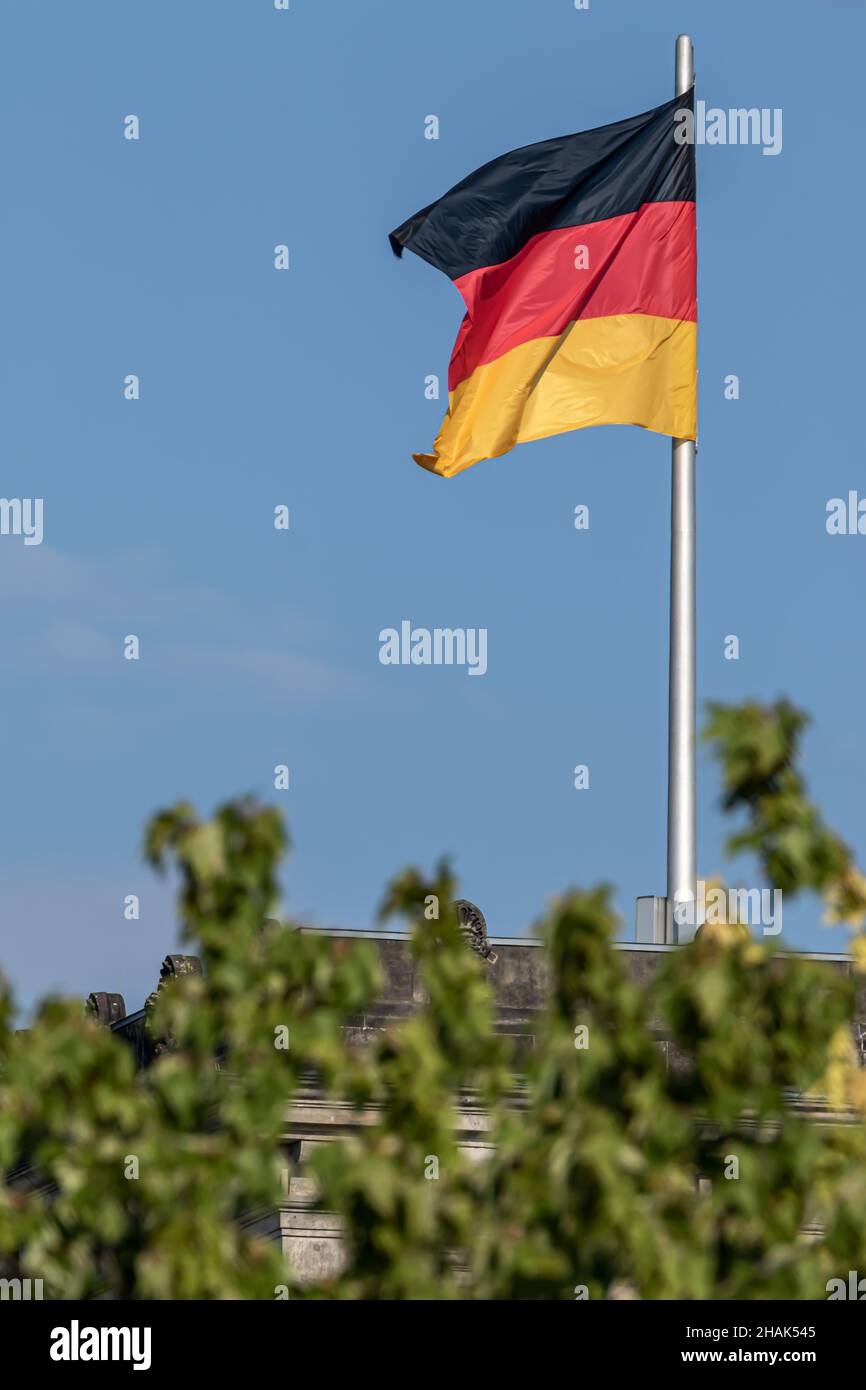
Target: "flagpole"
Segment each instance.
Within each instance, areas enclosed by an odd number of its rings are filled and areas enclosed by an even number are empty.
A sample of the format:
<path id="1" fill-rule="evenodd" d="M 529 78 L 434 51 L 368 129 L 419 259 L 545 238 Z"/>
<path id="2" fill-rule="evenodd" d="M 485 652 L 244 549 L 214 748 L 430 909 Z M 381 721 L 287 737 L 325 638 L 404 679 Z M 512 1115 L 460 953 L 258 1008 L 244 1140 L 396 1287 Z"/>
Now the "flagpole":
<path id="1" fill-rule="evenodd" d="M 668 807 L 667 858 L 668 940 L 674 943 L 689 940 L 695 932 L 696 872 L 695 572 L 695 482 L 696 444 L 692 440 L 672 439 L 670 617 Z M 685 34 L 676 39 L 675 96 L 683 95 L 694 83 L 694 58 L 692 40 Z M 691 923 L 684 919 L 682 907 L 691 904 Z"/>

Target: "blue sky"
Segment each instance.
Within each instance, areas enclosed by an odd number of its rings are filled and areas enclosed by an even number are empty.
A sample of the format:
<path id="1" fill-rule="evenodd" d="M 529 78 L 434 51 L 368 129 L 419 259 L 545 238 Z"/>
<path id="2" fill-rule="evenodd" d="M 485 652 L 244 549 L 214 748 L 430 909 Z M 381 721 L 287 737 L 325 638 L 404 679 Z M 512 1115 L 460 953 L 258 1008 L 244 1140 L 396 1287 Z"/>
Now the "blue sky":
<path id="1" fill-rule="evenodd" d="M 5 208 L 0 436 L 5 497 L 44 497 L 44 544 L 0 537 L 2 961 L 25 1006 L 45 991 L 119 990 L 137 1008 L 176 941 L 171 892 L 140 861 L 141 826 L 152 811 L 184 796 L 206 811 L 232 794 L 251 790 L 285 810 L 295 847 L 284 877 L 286 913 L 330 927 L 369 927 L 387 878 L 403 865 L 453 853 L 463 893 L 482 906 L 493 934 L 527 934 L 549 895 L 569 885 L 611 881 L 630 937 L 635 895 L 664 891 L 669 442 L 637 429 L 591 429 L 526 446 L 445 482 L 421 471 L 409 456 L 433 443 L 443 403 L 425 400 L 424 377 L 445 373 L 461 310 L 453 285 L 417 258 L 393 259 L 386 233 L 480 164 L 511 147 L 637 114 L 672 95 L 674 35 L 685 28 L 695 36 L 698 95 L 714 106 L 783 108 L 783 152 L 772 158 L 753 147 L 699 148 L 699 698 L 728 700 L 786 694 L 813 713 L 805 766 L 829 820 L 865 859 L 862 601 L 866 537 L 826 535 L 826 500 L 866 486 L 862 449 L 862 57 L 866 18 L 863 4 L 772 0 L 715 4 L 596 0 L 582 13 L 568 0 L 293 0 L 287 14 L 267 0 L 4 2 L 1 93 Z M 488 671 L 379 665 L 378 632 L 407 618 L 417 625 L 488 628 Z M 749 860 L 725 866 L 716 769 L 703 759 L 699 779 L 699 870 L 758 884 Z M 801 947 L 844 949 L 845 933 L 821 927 L 818 902 L 785 903 L 785 938 Z M 574 764 L 590 765 L 590 790 L 572 789 Z M 273 530 L 273 507 L 290 506 L 290 532 Z M 125 634 L 140 636 L 141 660 L 123 660 Z M 141 920 L 124 921 L 123 898 L 140 895 Z M 141 400 L 123 400 L 126 374 L 140 375 Z M 291 270 L 274 271 L 275 244 L 290 246 Z M 590 506 L 590 531 L 572 529 L 576 504 Z M 275 764 L 290 766 L 290 790 L 273 790 Z M 127 114 L 140 116 L 141 140 L 122 138 Z M 724 400 L 726 374 L 740 376 L 741 399 Z M 728 633 L 741 641 L 739 662 L 722 658 Z M 440 140 L 424 140 L 426 115 L 440 117 Z"/>

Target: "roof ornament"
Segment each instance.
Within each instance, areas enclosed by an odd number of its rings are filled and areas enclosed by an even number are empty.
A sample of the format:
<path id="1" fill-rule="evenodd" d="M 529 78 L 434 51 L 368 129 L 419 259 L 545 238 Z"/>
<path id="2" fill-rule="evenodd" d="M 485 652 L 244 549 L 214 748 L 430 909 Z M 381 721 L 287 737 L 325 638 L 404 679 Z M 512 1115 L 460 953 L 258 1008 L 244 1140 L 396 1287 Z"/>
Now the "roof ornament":
<path id="1" fill-rule="evenodd" d="M 118 993 L 93 992 L 88 996 L 85 1006 L 85 1014 L 96 1021 L 99 1025 L 109 1026 L 125 1017 L 127 1012 L 123 995 Z"/>
<path id="2" fill-rule="evenodd" d="M 172 1038 L 165 1036 L 156 1036 L 153 1027 L 153 1011 L 158 1001 L 160 992 L 165 984 L 172 979 L 193 975 L 201 976 L 203 974 L 201 962 L 198 957 L 178 954 L 166 955 L 161 967 L 157 990 L 147 996 L 144 1007 L 147 1019 L 147 1025 L 152 1035 L 153 1055 L 157 1057 L 172 1049 L 174 1044 Z"/>
<path id="3" fill-rule="evenodd" d="M 492 965 L 497 959 L 497 953 L 489 946 L 486 921 L 482 912 L 476 905 L 466 899 L 459 899 L 452 904 L 457 912 L 461 931 L 470 949 Z"/>

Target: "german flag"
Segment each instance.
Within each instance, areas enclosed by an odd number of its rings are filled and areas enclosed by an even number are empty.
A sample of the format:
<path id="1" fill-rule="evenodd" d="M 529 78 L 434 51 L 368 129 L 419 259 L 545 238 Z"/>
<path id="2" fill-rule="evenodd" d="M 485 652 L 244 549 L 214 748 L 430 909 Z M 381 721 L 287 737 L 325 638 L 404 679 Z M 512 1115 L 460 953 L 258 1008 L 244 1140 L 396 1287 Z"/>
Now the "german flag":
<path id="1" fill-rule="evenodd" d="M 592 425 L 628 423 L 677 438 L 696 438 L 696 234 L 694 146 L 677 133 L 677 112 L 693 109 L 693 90 L 644 114 L 586 132 L 527 146 L 492 160 L 389 235 L 396 256 L 409 249 L 452 278 L 467 307 L 449 367 L 449 408 L 431 454 L 412 455 L 421 466 L 448 478 L 479 461 L 508 453 L 513 445 Z"/>

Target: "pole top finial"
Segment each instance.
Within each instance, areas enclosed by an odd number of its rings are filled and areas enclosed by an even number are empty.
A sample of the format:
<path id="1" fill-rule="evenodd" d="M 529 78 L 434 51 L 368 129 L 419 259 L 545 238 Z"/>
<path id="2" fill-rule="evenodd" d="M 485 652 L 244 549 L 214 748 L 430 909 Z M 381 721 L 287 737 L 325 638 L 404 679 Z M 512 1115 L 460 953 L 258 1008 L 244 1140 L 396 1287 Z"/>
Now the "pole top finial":
<path id="1" fill-rule="evenodd" d="M 691 37 L 685 33 L 677 36 L 675 48 L 675 94 L 679 96 L 685 94 L 694 83 L 695 78 L 694 69 L 694 51 Z"/>

